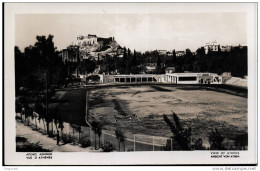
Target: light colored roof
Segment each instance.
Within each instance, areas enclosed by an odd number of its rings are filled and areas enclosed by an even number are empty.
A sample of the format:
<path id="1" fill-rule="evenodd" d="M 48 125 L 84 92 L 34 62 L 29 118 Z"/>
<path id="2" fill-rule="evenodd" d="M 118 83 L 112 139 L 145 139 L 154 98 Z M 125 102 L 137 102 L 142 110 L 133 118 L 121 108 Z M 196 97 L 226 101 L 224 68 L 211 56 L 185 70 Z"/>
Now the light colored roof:
<path id="1" fill-rule="evenodd" d="M 166 70 L 170 70 L 175 69 L 175 67 L 167 67 Z"/>
<path id="2" fill-rule="evenodd" d="M 198 76 L 213 75 L 218 75 L 214 73 L 166 73 L 166 75 L 177 76 Z"/>
<path id="3" fill-rule="evenodd" d="M 133 74 L 129 75 L 112 75 L 115 77 L 150 77 L 154 75 L 151 74 Z"/>

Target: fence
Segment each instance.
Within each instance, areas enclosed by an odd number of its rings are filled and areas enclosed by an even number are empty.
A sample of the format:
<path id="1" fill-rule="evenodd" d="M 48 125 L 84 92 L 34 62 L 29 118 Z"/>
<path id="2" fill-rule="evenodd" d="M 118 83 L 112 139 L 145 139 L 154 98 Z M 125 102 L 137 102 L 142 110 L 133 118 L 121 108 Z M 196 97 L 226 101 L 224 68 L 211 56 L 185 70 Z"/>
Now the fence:
<path id="1" fill-rule="evenodd" d="M 171 141 L 171 146 L 172 148 L 172 143 L 171 139 L 164 137 L 153 136 L 138 134 L 129 134 L 131 133 L 126 134 L 123 142 L 119 142 L 113 131 L 106 130 L 102 130 L 101 136 L 95 135 L 94 131 L 90 127 L 74 125 L 69 123 L 63 122 L 64 127 L 62 131 L 58 128 L 60 137 L 65 134 L 70 135 L 75 141 L 79 142 L 81 140 L 90 140 L 92 146 L 94 147 L 96 143 L 97 148 L 101 147 L 107 142 L 111 143 L 117 151 L 163 151 L 163 147 L 166 145 L 167 141 Z M 26 118 L 17 113 L 17 116 L 22 117 L 25 125 L 28 125 L 35 129 L 37 124 L 38 131 L 43 132 L 47 132 L 46 122 L 43 120 L 33 119 L 30 117 Z M 50 121 L 49 126 L 49 130 L 53 135 L 57 135 L 57 129 L 54 123 Z"/>

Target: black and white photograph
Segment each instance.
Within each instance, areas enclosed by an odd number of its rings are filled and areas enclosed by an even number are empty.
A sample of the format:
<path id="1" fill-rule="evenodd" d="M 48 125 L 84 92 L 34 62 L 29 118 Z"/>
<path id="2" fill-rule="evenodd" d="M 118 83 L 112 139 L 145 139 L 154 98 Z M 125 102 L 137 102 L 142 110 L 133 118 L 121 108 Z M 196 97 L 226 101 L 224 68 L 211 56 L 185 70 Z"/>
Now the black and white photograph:
<path id="1" fill-rule="evenodd" d="M 10 62 L 5 63 L 5 101 L 4 125 L 5 143 L 6 163 L 24 165 L 82 164 L 80 165 L 154 164 L 256 164 L 256 69 L 256 3 L 110 3 L 20 3 L 6 3 L 5 17 L 12 16 L 5 26 L 5 60 Z M 76 157 L 81 155 L 90 157 L 94 155 L 93 160 L 85 161 Z M 68 163 L 60 158 L 72 155 L 74 159 Z M 8 151 L 7 146 L 11 146 L 13 155 L 23 160 L 15 160 Z M 132 156 L 151 156 L 135 162 Z M 154 161 L 154 156 L 162 156 L 161 160 Z M 7 34 L 13 36 L 10 41 Z M 93 161 L 96 156 L 100 161 Z M 174 155 L 174 160 L 169 159 Z"/>

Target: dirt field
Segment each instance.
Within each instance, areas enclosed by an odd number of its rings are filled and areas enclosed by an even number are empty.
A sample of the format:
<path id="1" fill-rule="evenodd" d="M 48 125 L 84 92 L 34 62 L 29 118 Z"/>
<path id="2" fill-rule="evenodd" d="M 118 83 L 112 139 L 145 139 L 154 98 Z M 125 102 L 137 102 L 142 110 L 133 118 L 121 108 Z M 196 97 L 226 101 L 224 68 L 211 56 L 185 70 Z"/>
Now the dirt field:
<path id="1" fill-rule="evenodd" d="M 234 139 L 236 135 L 240 134 L 247 133 L 247 98 L 230 94 L 207 89 L 202 87 L 194 86 L 180 86 L 176 87 L 172 86 L 146 85 L 144 86 L 121 86 L 91 90 L 89 94 L 90 114 L 94 117 L 105 123 L 105 129 L 113 131 L 118 123 L 126 134 L 131 134 L 136 133 L 149 135 L 170 137 L 171 133 L 169 128 L 164 121 L 162 115 L 167 114 L 170 118 L 172 111 L 178 115 L 184 127 L 192 127 L 192 137 L 197 138 L 202 138 L 204 145 L 208 146 L 208 136 L 214 127 L 218 128 L 221 134 L 230 140 Z"/>

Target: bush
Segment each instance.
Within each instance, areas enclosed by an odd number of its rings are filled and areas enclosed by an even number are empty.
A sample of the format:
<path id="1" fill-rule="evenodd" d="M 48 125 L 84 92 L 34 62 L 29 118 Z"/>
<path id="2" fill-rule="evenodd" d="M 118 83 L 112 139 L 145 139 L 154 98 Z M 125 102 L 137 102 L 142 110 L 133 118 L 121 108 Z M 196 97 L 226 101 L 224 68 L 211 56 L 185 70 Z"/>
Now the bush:
<path id="1" fill-rule="evenodd" d="M 217 128 L 216 127 L 214 132 L 214 130 L 210 133 L 209 137 L 210 149 L 213 150 L 225 150 L 225 148 L 222 144 L 223 141 L 225 137 L 222 136 L 219 132 Z"/>
<path id="2" fill-rule="evenodd" d="M 85 148 L 91 146 L 91 141 L 88 139 L 80 139 L 79 143 L 80 143 L 83 148 Z"/>
<path id="3" fill-rule="evenodd" d="M 114 147 L 110 142 L 105 142 L 103 147 L 103 151 L 106 152 L 110 152 L 116 149 Z"/>
<path id="4" fill-rule="evenodd" d="M 171 149 L 171 141 L 172 140 L 168 139 L 167 138 L 166 145 L 161 147 L 161 150 L 166 151 L 171 151 L 172 147 Z"/>
<path id="5" fill-rule="evenodd" d="M 197 138 L 199 139 L 195 139 L 194 142 L 193 149 L 196 150 L 206 150 L 206 148 L 203 144 L 203 142 L 201 138 Z"/>
<path id="6" fill-rule="evenodd" d="M 238 135 L 235 137 L 235 144 L 239 150 L 245 149 L 246 146 L 247 148 L 248 144 L 248 134 L 246 133 Z"/>
<path id="7" fill-rule="evenodd" d="M 65 134 L 62 135 L 62 140 L 64 143 L 65 144 L 74 142 L 74 139 L 71 135 Z"/>

